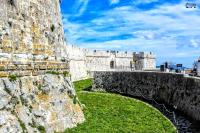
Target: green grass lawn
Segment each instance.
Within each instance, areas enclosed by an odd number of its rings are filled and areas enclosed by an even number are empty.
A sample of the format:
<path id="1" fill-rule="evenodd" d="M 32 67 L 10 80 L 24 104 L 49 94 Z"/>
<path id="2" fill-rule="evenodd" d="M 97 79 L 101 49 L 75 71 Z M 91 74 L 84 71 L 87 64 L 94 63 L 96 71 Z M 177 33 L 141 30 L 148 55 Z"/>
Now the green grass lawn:
<path id="1" fill-rule="evenodd" d="M 93 82 L 89 79 L 80 81 L 74 83 L 77 93 L 78 97 L 82 104 L 85 104 L 86 108 L 84 110 L 86 121 L 82 124 L 78 125 L 76 128 L 68 129 L 64 133 L 175 133 L 176 131 L 174 127 L 169 120 L 164 117 L 161 113 L 151 106 L 145 103 L 135 99 L 122 96 L 115 94 L 91 92 L 84 91 L 86 87 L 87 91 Z"/>

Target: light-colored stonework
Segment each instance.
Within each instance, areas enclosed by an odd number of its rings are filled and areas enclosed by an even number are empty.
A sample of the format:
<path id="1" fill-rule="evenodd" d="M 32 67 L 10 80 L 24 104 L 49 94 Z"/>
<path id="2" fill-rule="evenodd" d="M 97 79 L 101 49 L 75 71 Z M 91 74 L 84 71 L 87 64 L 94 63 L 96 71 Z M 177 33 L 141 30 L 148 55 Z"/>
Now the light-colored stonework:
<path id="1" fill-rule="evenodd" d="M 85 53 L 86 57 L 86 61 L 87 67 L 90 71 L 105 71 L 116 70 L 116 71 L 120 70 L 127 71 L 138 70 L 155 69 L 155 64 L 156 60 L 155 55 L 150 52 L 141 52 L 139 53 L 127 51 L 115 51 L 91 50 L 86 50 Z"/>
<path id="2" fill-rule="evenodd" d="M 131 70 L 150 69 L 155 67 L 155 56 L 152 54 L 137 54 L 129 52 L 105 51 L 82 49 L 64 44 L 64 35 L 60 11 L 60 0 L 0 0 L 0 97 L 0 132 L 4 133 L 13 132 L 39 132 L 39 129 L 43 128 L 49 133 L 56 131 L 63 131 L 67 128 L 71 128 L 84 121 L 84 116 L 82 111 L 80 102 L 73 102 L 78 100 L 70 78 L 65 77 L 70 70 L 72 80 L 76 80 L 86 78 L 90 71 L 99 71 L 103 70 L 107 71 L 114 70 L 124 70 L 129 71 Z"/>
<path id="3" fill-rule="evenodd" d="M 11 65 L 23 65 L 27 66 L 33 62 L 36 64 L 42 64 L 48 62 L 57 63 L 61 57 L 61 49 L 64 44 L 64 34 L 63 30 L 61 17 L 60 12 L 60 5 L 59 0 L 47 0 L 43 1 L 39 0 L 1 0 L 0 3 L 0 58 L 0 66 Z"/>
<path id="4" fill-rule="evenodd" d="M 69 63 L 66 59 L 66 53 L 63 28 L 60 11 L 60 0 L 0 0 L 0 98 L 0 133 L 27 132 L 31 133 L 36 132 L 40 132 L 39 130 L 44 129 L 49 133 L 64 131 L 67 128 L 71 128 L 84 121 L 84 117 L 81 106 L 81 103 L 77 104 L 73 101 L 78 101 L 75 91 L 68 74 L 69 68 Z"/>
<path id="5" fill-rule="evenodd" d="M 109 51 L 91 50 L 87 50 L 86 55 L 87 61 L 86 59 L 87 64 L 87 68 L 88 68 L 92 71 L 99 71 L 104 70 L 102 71 L 117 70 L 131 70 L 131 66 L 133 63 L 133 54 L 130 52 L 125 52 L 113 51 Z"/>
<path id="6" fill-rule="evenodd" d="M 25 77 L 17 78 L 16 81 L 11 81 L 7 78 L 1 78 L 0 81 L 0 132 L 3 133 L 14 133 L 14 132 L 18 133 L 23 131 L 31 133 L 35 132 L 39 132 L 38 127 L 44 127 L 47 133 L 52 133 L 55 131 L 60 132 L 58 131 L 63 131 L 67 128 L 71 128 L 84 121 L 84 116 L 81 108 L 78 103 L 74 104 L 74 99 L 76 94 L 69 78 L 70 77 L 66 77 L 59 75 L 45 74 L 47 75 L 33 76 L 34 77 L 29 76 Z"/>
<path id="7" fill-rule="evenodd" d="M 90 72 L 95 71 L 126 71 L 145 70 L 151 70 L 156 68 L 156 58 L 154 54 L 150 52 L 138 52 L 140 53 L 132 52 L 113 51 L 99 50 L 94 50 L 78 48 L 78 47 L 71 45 L 66 45 L 65 48 L 67 52 L 67 57 L 65 57 L 69 62 L 70 72 L 72 76 L 72 80 L 78 80 L 83 79 L 89 76 L 90 76 Z"/>
<path id="8" fill-rule="evenodd" d="M 134 64 L 135 70 L 148 70 L 155 69 L 156 67 L 156 56 L 151 52 L 140 52 L 138 53 L 134 52 L 133 55 L 133 59 L 135 66 Z"/>
<path id="9" fill-rule="evenodd" d="M 87 70 L 88 70 L 86 66 L 86 61 L 85 50 L 72 45 L 66 45 L 66 48 L 65 48 L 67 52 L 67 54 L 65 54 L 65 56 L 62 56 L 65 58 L 69 61 L 69 66 L 70 70 L 71 78 L 73 81 L 78 80 L 80 80 L 88 77 L 88 75 Z M 67 55 L 67 57 L 64 57 L 66 56 Z"/>

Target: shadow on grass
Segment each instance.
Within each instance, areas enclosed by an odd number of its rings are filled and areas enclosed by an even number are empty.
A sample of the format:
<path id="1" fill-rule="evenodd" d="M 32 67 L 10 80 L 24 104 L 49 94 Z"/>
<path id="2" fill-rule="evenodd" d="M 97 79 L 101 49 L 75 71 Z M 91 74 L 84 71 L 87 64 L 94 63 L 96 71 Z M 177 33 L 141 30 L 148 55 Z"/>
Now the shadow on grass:
<path id="1" fill-rule="evenodd" d="M 90 86 L 85 88 L 84 87 L 83 91 L 90 91 L 91 93 L 92 89 L 92 86 Z"/>

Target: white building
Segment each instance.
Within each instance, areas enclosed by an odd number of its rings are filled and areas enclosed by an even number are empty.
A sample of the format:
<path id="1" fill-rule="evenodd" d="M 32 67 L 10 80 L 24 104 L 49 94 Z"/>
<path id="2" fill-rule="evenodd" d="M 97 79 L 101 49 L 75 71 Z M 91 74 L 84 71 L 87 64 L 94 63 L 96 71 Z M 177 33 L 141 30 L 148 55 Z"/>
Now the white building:
<path id="1" fill-rule="evenodd" d="M 199 59 L 195 61 L 194 65 L 194 69 L 196 69 L 196 72 L 197 76 L 200 76 L 200 57 Z"/>
<path id="2" fill-rule="evenodd" d="M 124 71 L 143 70 L 151 70 L 156 68 L 156 59 L 155 55 L 150 52 L 140 52 L 138 53 L 134 52 L 120 51 L 100 50 L 95 50 L 78 48 L 78 47 L 70 45 L 66 45 L 66 49 L 67 53 L 63 54 L 64 58 L 69 60 L 70 70 L 70 72 L 72 76 L 72 80 L 78 80 L 82 79 L 87 78 L 89 73 L 92 71 Z"/>

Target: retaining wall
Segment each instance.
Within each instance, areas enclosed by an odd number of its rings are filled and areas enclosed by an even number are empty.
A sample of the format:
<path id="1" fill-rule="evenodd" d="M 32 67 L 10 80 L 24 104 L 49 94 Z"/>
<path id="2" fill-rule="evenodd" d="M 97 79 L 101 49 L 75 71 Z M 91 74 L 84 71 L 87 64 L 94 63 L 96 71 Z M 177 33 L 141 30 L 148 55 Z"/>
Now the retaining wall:
<path id="1" fill-rule="evenodd" d="M 153 72 L 94 72 L 94 83 L 93 90 L 100 90 L 118 93 L 133 96 L 140 97 L 144 96 L 150 98 L 152 98 L 158 101 L 161 101 L 175 108 L 176 108 L 195 120 L 200 120 L 200 80 L 199 78 L 189 77 L 184 77 L 184 75 L 180 74 L 165 73 Z"/>

